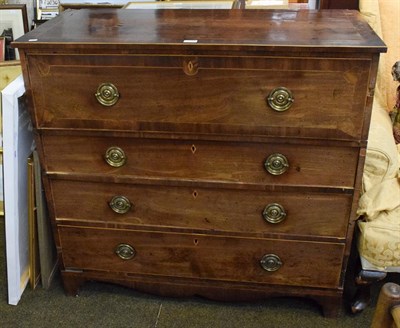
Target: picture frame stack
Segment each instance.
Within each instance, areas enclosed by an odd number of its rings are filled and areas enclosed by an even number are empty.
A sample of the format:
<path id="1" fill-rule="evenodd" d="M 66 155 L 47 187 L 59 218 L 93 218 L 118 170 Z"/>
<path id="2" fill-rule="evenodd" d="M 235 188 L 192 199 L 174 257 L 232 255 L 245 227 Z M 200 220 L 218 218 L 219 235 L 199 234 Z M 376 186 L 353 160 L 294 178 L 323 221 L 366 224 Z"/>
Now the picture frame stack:
<path id="1" fill-rule="evenodd" d="M 27 12 L 26 5 L 24 4 L 4 4 L 0 6 L 0 38 L 3 38 L 0 41 L 0 45 L 4 44 L 4 61 L 13 60 L 19 60 L 18 50 L 11 48 L 11 42 L 16 39 L 23 35 L 29 31 Z M 0 62 L 2 57 L 3 50 L 0 55 Z"/>

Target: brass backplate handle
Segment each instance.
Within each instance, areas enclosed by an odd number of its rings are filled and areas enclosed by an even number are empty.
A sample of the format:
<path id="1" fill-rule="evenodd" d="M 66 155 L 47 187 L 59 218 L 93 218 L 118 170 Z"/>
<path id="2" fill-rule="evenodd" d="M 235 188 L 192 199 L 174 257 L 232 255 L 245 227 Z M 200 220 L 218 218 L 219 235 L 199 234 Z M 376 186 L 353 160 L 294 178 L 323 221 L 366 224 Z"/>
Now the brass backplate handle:
<path id="1" fill-rule="evenodd" d="M 120 214 L 124 214 L 128 212 L 132 207 L 133 205 L 127 197 L 123 196 L 115 196 L 110 200 L 109 204 L 110 208 L 116 213 Z"/>
<path id="2" fill-rule="evenodd" d="M 283 264 L 281 260 L 278 255 L 272 254 L 265 254 L 260 261 L 260 264 L 263 269 L 269 272 L 273 272 L 279 270 Z"/>
<path id="3" fill-rule="evenodd" d="M 272 224 L 276 224 L 281 222 L 285 220 L 287 214 L 286 214 L 285 210 L 282 205 L 275 203 L 270 203 L 264 208 L 263 213 L 263 218 L 268 222 Z"/>
<path id="4" fill-rule="evenodd" d="M 119 167 L 123 166 L 126 162 L 126 156 L 124 152 L 120 147 L 113 146 L 109 148 L 108 148 L 105 153 L 104 158 L 107 163 L 108 164 L 113 167 Z"/>
<path id="5" fill-rule="evenodd" d="M 286 157 L 286 156 L 283 155 L 279 153 L 274 153 L 269 156 L 266 160 L 264 164 L 264 166 L 268 173 L 272 174 L 273 175 L 280 175 L 287 171 L 289 167 L 289 163 Z"/>
<path id="6" fill-rule="evenodd" d="M 119 99 L 120 95 L 117 88 L 114 84 L 110 83 L 103 83 L 98 86 L 97 92 L 96 90 L 95 96 L 97 100 L 101 105 L 106 106 L 112 106 L 116 104 Z"/>
<path id="7" fill-rule="evenodd" d="M 270 93 L 267 98 L 267 101 L 270 107 L 274 110 L 278 112 L 282 112 L 288 110 L 292 105 L 294 101 L 294 98 L 292 92 L 288 89 L 284 87 L 280 87 L 273 89 Z"/>
<path id="8" fill-rule="evenodd" d="M 115 251 L 116 255 L 120 257 L 121 259 L 125 260 L 129 260 L 136 256 L 136 252 L 135 250 L 131 245 L 122 243 L 118 245 Z"/>

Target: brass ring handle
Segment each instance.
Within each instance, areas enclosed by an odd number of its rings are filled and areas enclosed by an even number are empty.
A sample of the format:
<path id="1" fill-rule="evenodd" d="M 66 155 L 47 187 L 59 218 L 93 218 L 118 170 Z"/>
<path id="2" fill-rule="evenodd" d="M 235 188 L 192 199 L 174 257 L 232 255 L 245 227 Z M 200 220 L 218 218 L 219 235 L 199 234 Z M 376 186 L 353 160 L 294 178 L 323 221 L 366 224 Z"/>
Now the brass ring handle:
<path id="1" fill-rule="evenodd" d="M 272 174 L 273 175 L 280 175 L 287 171 L 289 167 L 289 163 L 287 159 L 284 155 L 278 153 L 274 153 L 268 157 L 264 164 L 264 166 L 268 173 Z"/>
<path id="2" fill-rule="evenodd" d="M 133 258 L 136 254 L 136 252 L 134 248 L 131 245 L 127 244 L 119 244 L 116 249 L 115 252 L 117 256 L 124 260 L 129 260 Z"/>
<path id="3" fill-rule="evenodd" d="M 294 98 L 292 92 L 288 89 L 284 87 L 280 87 L 273 89 L 270 93 L 267 98 L 267 101 L 269 105 L 272 109 L 276 111 L 281 112 L 288 110 L 292 105 L 294 101 Z"/>
<path id="4" fill-rule="evenodd" d="M 116 213 L 120 214 L 124 214 L 128 212 L 132 207 L 133 206 L 132 204 L 127 197 L 123 196 L 115 196 L 110 200 L 109 204 L 110 208 Z"/>
<path id="5" fill-rule="evenodd" d="M 261 267 L 265 270 L 269 272 L 273 272 L 279 270 L 283 264 L 281 260 L 278 255 L 272 254 L 265 254 L 260 261 Z"/>
<path id="6" fill-rule="evenodd" d="M 126 162 L 126 156 L 124 152 L 121 148 L 114 146 L 109 148 L 108 148 L 105 153 L 104 158 L 107 163 L 108 164 L 113 167 L 119 167 L 123 166 Z"/>
<path id="7" fill-rule="evenodd" d="M 267 205 L 264 209 L 262 214 L 264 219 L 268 222 L 274 224 L 280 223 L 284 220 L 285 220 L 287 214 L 286 214 L 285 210 L 282 205 L 276 203 L 272 203 Z"/>
<path id="8" fill-rule="evenodd" d="M 100 84 L 95 94 L 95 96 L 97 100 L 101 105 L 106 106 L 112 106 L 116 104 L 119 99 L 120 95 L 116 86 L 111 83 L 103 83 L 101 84 Z"/>

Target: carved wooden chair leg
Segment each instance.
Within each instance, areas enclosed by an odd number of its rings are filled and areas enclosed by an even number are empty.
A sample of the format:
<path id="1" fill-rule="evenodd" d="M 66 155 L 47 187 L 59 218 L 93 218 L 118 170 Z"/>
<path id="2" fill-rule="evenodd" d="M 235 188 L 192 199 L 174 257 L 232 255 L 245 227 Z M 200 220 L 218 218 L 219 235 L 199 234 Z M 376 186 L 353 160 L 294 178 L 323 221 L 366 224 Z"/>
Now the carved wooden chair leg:
<path id="1" fill-rule="evenodd" d="M 372 323 L 371 328 L 400 328 L 400 286 L 394 283 L 388 283 L 384 284 L 381 290 L 379 296 L 377 306 L 374 315 Z"/>
<path id="2" fill-rule="evenodd" d="M 357 291 L 351 306 L 352 313 L 360 313 L 369 305 L 371 296 L 370 292 L 371 286 L 374 283 L 382 280 L 386 277 L 387 273 L 385 272 L 361 270 L 357 276 L 355 280 Z"/>

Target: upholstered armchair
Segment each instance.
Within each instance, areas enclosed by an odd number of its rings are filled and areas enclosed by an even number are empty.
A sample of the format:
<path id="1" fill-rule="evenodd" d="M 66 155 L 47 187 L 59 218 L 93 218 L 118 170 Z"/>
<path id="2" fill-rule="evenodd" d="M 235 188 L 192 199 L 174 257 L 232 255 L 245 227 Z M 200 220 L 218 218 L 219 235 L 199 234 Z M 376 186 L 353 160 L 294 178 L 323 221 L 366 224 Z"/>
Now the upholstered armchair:
<path id="1" fill-rule="evenodd" d="M 366 17 L 370 24 L 385 42 L 388 47 L 388 53 L 381 56 L 373 109 L 368 147 L 366 157 L 365 171 L 363 177 L 363 188 L 358 210 L 359 219 L 358 224 L 357 248 L 359 253 L 361 266 L 356 278 L 356 283 L 359 288 L 356 298 L 352 306 L 352 312 L 358 312 L 364 309 L 369 301 L 369 288 L 371 283 L 385 278 L 387 272 L 397 272 L 400 276 L 400 144 L 396 144 L 393 134 L 393 127 L 389 112 L 393 110 L 396 100 L 396 92 L 399 82 L 393 80 L 391 70 L 394 63 L 400 60 L 400 26 L 399 22 L 400 6 L 400 0 L 360 0 L 360 11 Z"/>

